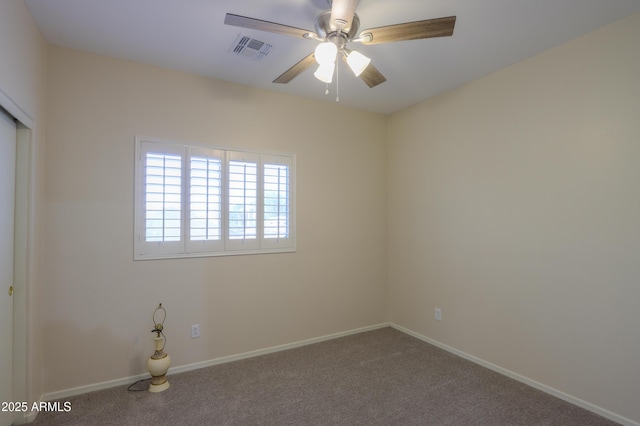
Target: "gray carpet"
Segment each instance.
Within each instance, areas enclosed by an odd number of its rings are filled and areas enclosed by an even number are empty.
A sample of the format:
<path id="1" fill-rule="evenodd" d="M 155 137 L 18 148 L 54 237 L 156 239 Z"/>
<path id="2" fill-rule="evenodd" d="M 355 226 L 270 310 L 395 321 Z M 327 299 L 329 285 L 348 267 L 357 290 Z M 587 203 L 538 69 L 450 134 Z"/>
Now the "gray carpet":
<path id="1" fill-rule="evenodd" d="M 135 392 L 119 387 L 69 398 L 73 410 L 67 413 L 41 412 L 33 425 L 270 425 L 601 425 L 611 425 L 615 423 L 451 354 L 392 328 L 384 328 L 290 350 L 169 376 L 171 387 L 163 393 Z"/>

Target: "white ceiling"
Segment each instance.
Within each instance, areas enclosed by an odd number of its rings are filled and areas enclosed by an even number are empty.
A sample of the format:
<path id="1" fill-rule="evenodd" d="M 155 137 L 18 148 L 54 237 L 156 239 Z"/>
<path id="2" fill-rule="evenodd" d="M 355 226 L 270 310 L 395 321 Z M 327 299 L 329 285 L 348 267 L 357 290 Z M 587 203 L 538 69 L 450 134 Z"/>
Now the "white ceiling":
<path id="1" fill-rule="evenodd" d="M 285 85 L 271 83 L 274 79 L 313 50 L 317 42 L 280 35 L 223 25 L 226 12 L 279 23 L 304 29 L 314 30 L 314 19 L 321 12 L 330 8 L 326 0 L 24 0 L 47 42 L 56 45 L 140 62 L 303 97 L 335 102 L 335 78 L 329 96 L 324 95 L 325 85 L 313 77 L 313 67 Z M 349 45 L 374 59 L 372 63 L 388 80 L 372 90 L 342 66 L 339 81 L 340 104 L 385 114 L 392 113 L 553 47 L 631 14 L 640 12 L 640 0 L 360 0 L 357 10 L 363 29 L 400 23 L 456 15 L 457 21 L 453 37 L 406 41 L 376 45 Z M 257 62 L 228 51 L 240 33 L 273 45 L 267 57 Z"/>

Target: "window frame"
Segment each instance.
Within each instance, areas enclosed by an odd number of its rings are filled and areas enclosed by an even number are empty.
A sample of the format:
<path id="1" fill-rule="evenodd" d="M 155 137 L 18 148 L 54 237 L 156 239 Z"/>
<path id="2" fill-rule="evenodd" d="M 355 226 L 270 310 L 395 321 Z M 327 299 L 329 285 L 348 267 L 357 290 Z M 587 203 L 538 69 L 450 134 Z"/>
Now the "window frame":
<path id="1" fill-rule="evenodd" d="M 232 147 L 186 143 L 150 137 L 135 136 L 134 221 L 134 260 L 181 258 L 257 254 L 296 252 L 296 154 L 270 151 L 255 151 Z M 168 242 L 164 241 L 150 242 L 144 238 L 146 231 L 146 201 L 147 153 L 154 153 L 172 155 L 181 155 L 181 208 L 180 212 L 181 230 L 179 241 Z M 191 211 L 192 189 L 199 185 L 192 185 L 192 167 L 191 158 L 213 160 L 217 156 L 221 161 L 220 174 L 220 240 L 191 240 Z M 255 212 L 256 238 L 234 239 L 229 237 L 230 215 L 230 196 L 229 165 L 231 161 L 245 161 L 256 165 Z M 286 207 L 282 221 L 279 214 L 277 221 L 279 228 L 281 221 L 288 224 L 288 236 L 280 237 L 265 234 L 265 169 L 271 166 L 281 166 L 289 171 L 286 177 L 288 184 L 283 196 L 278 192 L 278 200 L 286 198 Z M 201 216 L 203 211 L 207 212 L 206 220 L 208 220 L 209 206 L 202 210 L 192 210 Z M 197 204 L 202 208 L 202 197 L 200 192 Z"/>

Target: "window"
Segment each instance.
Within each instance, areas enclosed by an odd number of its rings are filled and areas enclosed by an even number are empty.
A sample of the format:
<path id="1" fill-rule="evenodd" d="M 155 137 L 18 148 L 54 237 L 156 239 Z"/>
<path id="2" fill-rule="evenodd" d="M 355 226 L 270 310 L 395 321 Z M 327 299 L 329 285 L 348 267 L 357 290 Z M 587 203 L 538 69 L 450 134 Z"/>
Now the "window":
<path id="1" fill-rule="evenodd" d="M 219 147 L 207 148 L 145 138 L 136 138 L 135 227 L 134 259 L 149 259 L 295 251 L 295 156 L 291 154 L 260 153 L 227 149 Z"/>

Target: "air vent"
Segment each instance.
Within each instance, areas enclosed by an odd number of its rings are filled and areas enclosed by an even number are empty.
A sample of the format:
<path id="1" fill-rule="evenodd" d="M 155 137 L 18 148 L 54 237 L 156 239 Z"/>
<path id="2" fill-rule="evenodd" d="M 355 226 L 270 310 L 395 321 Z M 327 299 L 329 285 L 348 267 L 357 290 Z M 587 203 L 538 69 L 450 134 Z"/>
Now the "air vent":
<path id="1" fill-rule="evenodd" d="M 238 36 L 229 50 L 230 53 L 257 61 L 262 59 L 267 56 L 272 46 L 272 45 L 241 34 Z"/>

